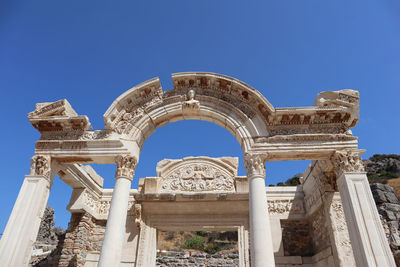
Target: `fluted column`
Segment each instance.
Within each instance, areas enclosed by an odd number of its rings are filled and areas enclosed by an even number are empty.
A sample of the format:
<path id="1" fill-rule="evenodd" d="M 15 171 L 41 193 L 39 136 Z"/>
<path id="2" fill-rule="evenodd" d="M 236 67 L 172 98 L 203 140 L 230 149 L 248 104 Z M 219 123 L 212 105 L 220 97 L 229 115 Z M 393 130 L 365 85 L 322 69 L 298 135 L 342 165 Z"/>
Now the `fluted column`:
<path id="1" fill-rule="evenodd" d="M 258 155 L 254 155 L 246 154 L 244 158 L 245 167 L 247 174 L 249 186 L 249 197 L 250 219 L 251 267 L 275 267 L 271 230 L 267 202 L 265 186 L 265 167 L 263 159 Z"/>
<path id="2" fill-rule="evenodd" d="M 362 267 L 395 266 L 394 258 L 388 244 L 376 207 L 369 185 L 368 180 L 360 156 L 359 151 L 354 150 L 348 151 L 338 151 L 333 155 L 332 160 L 336 174 L 338 187 L 343 204 L 343 208 L 349 231 L 350 240 L 352 245 L 354 255 L 357 266 Z"/>
<path id="3" fill-rule="evenodd" d="M 28 266 L 32 250 L 33 244 L 36 240 L 42 216 L 46 206 L 50 190 L 52 183 L 53 175 L 51 175 L 50 161 L 50 157 L 46 155 L 37 155 L 31 158 L 31 170 L 30 175 L 26 175 L 18 196 L 9 219 L 2 238 L 0 241 L 0 266 Z"/>
<path id="4" fill-rule="evenodd" d="M 119 266 L 121 260 L 123 241 L 124 243 L 124 236 L 126 225 L 127 212 L 128 208 L 129 193 L 137 162 L 137 158 L 130 156 L 118 156 L 116 159 L 117 168 L 115 176 L 116 180 L 109 211 L 106 227 L 105 234 L 100 256 L 99 265 L 100 267 Z"/>

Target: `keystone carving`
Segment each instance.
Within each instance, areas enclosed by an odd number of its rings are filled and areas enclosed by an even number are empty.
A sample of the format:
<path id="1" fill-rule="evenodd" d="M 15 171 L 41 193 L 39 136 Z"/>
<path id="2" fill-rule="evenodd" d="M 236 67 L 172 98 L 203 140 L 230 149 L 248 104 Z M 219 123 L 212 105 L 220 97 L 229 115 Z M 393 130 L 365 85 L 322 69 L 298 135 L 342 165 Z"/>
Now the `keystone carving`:
<path id="1" fill-rule="evenodd" d="M 261 155 L 259 155 L 245 154 L 244 159 L 244 166 L 246 170 L 248 178 L 249 177 L 254 176 L 254 175 L 261 176 L 265 178 L 265 169 L 264 162 L 261 157 Z"/>
<path id="2" fill-rule="evenodd" d="M 45 156 L 40 155 L 36 156 L 33 156 L 31 159 L 31 168 L 30 175 L 43 176 L 47 179 L 51 178 L 50 177 L 50 158 L 49 156 Z"/>
<path id="3" fill-rule="evenodd" d="M 123 156 L 119 155 L 116 159 L 117 169 L 116 174 L 116 178 L 122 177 L 127 178 L 132 181 L 137 163 L 137 162 L 136 158 L 128 155 Z"/>
<path id="4" fill-rule="evenodd" d="M 339 177 L 341 173 L 356 173 L 365 172 L 364 167 L 358 151 L 336 151 L 332 158 L 332 163 L 333 163 L 337 178 L 338 177 Z"/>

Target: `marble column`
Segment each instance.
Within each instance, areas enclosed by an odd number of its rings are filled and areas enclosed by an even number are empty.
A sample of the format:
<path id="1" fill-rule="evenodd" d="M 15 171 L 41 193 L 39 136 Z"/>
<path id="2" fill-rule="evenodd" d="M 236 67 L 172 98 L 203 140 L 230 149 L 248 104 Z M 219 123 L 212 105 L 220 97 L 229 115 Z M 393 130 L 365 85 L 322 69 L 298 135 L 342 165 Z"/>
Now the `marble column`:
<path id="1" fill-rule="evenodd" d="M 265 186 L 265 167 L 264 162 L 260 156 L 261 155 L 252 155 L 246 154 L 244 158 L 245 167 L 247 174 L 249 185 L 250 227 L 250 232 L 251 266 L 256 267 L 274 267 L 275 265 L 272 239 L 270 222 L 269 218 Z"/>
<path id="2" fill-rule="evenodd" d="M 134 173 L 137 163 L 137 158 L 130 156 L 118 156 L 116 159 L 117 168 L 116 175 L 116 180 L 109 211 L 106 227 L 105 234 L 100 256 L 99 263 L 99 267 L 119 266 L 121 260 L 125 229 L 126 227 L 126 221 L 128 208 L 129 194 Z"/>
<path id="3" fill-rule="evenodd" d="M 3 235 L 0 241 L 0 266 L 28 266 L 32 250 L 33 244 L 36 240 L 41 221 L 48 199 L 53 177 L 50 170 L 50 156 L 38 155 L 31 158 L 31 171 L 30 175 L 26 175 Z"/>
<path id="4" fill-rule="evenodd" d="M 387 266 L 396 266 L 378 214 L 376 206 L 371 192 L 366 174 L 358 151 L 337 151 L 332 158 L 333 166 L 334 164 L 337 179 L 337 183 L 343 205 L 343 208 L 347 223 L 351 242 L 356 263 L 358 267 Z"/>

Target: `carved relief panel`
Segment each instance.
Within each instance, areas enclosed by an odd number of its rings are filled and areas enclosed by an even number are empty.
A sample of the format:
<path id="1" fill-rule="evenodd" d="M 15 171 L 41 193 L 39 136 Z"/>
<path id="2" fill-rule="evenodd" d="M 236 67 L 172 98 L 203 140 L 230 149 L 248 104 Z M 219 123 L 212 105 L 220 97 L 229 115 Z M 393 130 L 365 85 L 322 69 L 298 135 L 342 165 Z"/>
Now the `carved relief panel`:
<path id="1" fill-rule="evenodd" d="M 220 158 L 196 157 L 198 158 L 189 157 L 181 160 L 171 160 L 167 159 L 160 162 L 157 166 L 157 175 L 162 178 L 161 185 L 161 192 L 231 192 L 235 191 L 234 177 L 236 176 L 238 160 L 237 158 Z"/>

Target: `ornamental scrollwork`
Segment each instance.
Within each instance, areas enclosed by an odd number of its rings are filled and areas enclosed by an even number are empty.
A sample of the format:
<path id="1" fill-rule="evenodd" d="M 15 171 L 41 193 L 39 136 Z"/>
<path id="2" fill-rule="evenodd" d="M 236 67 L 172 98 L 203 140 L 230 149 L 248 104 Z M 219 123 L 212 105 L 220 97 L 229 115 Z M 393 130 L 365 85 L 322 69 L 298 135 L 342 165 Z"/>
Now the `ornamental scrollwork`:
<path id="1" fill-rule="evenodd" d="M 249 154 L 245 154 L 244 159 L 244 166 L 246 170 L 248 178 L 249 177 L 254 176 L 254 175 L 261 176 L 264 178 L 265 178 L 265 167 L 264 162 L 260 155 Z"/>
<path id="2" fill-rule="evenodd" d="M 331 221 L 333 228 L 336 241 L 339 244 L 338 249 L 342 259 L 346 266 L 354 266 L 355 264 L 354 260 L 353 251 L 351 245 L 348 229 L 342 204 L 340 200 L 333 200 L 329 208 L 329 212 L 331 217 Z"/>
<path id="3" fill-rule="evenodd" d="M 134 157 L 127 155 L 121 156 L 123 155 L 119 155 L 116 159 L 117 170 L 116 173 L 116 178 L 122 177 L 127 178 L 131 180 L 133 179 L 134 173 L 137 163 L 137 159 Z"/>
<path id="4" fill-rule="evenodd" d="M 50 177 L 50 157 L 48 156 L 36 155 L 38 156 L 33 156 L 31 159 L 31 168 L 30 175 L 40 176 L 44 176 L 47 179 L 51 178 Z"/>
<path id="5" fill-rule="evenodd" d="M 350 150 L 348 151 L 336 151 L 336 152 L 331 159 L 335 169 L 336 175 L 338 177 L 339 177 L 341 173 L 358 173 L 363 172 L 365 171 L 364 166 L 360 157 L 360 155 L 358 151 Z"/>

